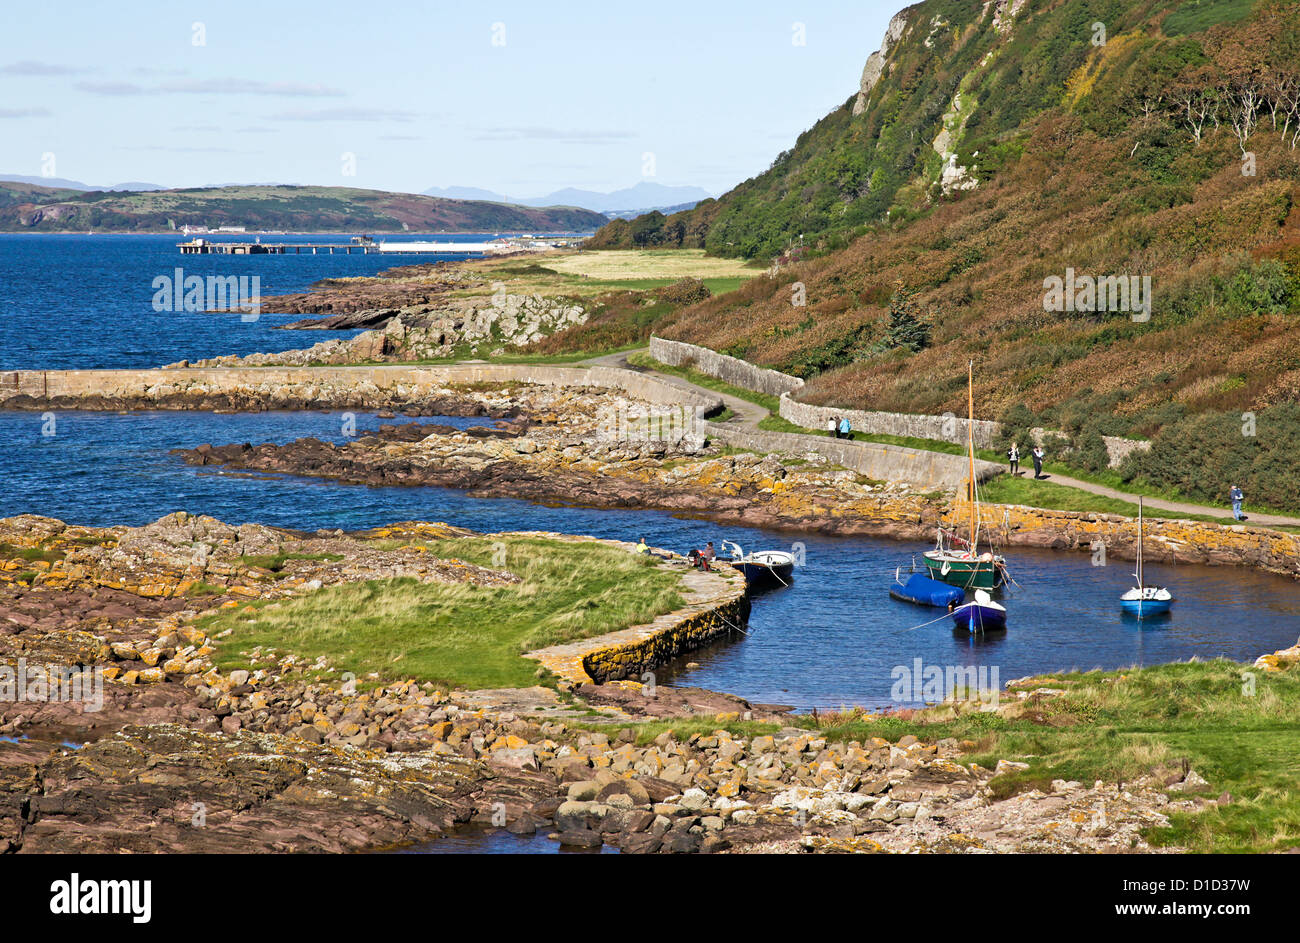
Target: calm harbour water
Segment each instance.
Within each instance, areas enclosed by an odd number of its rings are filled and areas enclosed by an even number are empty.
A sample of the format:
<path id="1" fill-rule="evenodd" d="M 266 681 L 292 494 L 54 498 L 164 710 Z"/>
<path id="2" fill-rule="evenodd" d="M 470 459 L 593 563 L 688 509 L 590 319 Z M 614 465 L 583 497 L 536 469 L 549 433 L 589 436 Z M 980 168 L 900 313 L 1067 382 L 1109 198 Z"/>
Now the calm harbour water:
<path id="1" fill-rule="evenodd" d="M 255 475 L 187 465 L 167 450 L 210 442 L 281 442 L 304 436 L 342 441 L 342 412 L 227 414 L 158 411 L 127 414 L 58 412 L 52 436 L 41 435 L 46 424 L 37 413 L 0 412 L 0 516 L 34 512 L 84 524 L 143 524 L 176 510 L 210 515 L 231 523 L 254 522 L 304 529 L 369 527 L 400 520 L 440 520 L 482 531 L 537 529 L 637 540 L 681 552 L 726 537 L 748 549 L 789 548 L 796 539 L 804 545 L 806 564 L 797 569 L 792 586 L 755 597 L 748 634 L 692 655 L 660 673 L 663 683 L 696 685 L 802 709 L 890 705 L 893 667 L 915 663 L 996 667 L 1002 681 L 1050 669 L 1103 668 L 1221 656 L 1245 660 L 1293 643 L 1300 623 L 1300 583 L 1243 568 L 1175 566 L 1149 561 L 1148 580 L 1171 586 L 1177 598 L 1171 620 L 1137 624 L 1120 615 L 1117 599 L 1132 581 L 1128 563 L 1093 568 L 1090 555 L 1010 548 L 1007 556 L 1019 587 L 1006 595 L 1010 625 L 1006 634 L 975 640 L 953 632 L 942 613 L 891 600 L 886 591 L 895 568 L 926 548 L 919 543 L 779 533 L 678 518 L 666 512 L 540 506 L 517 500 L 473 497 L 451 489 L 347 485 L 287 476 Z M 491 422 L 483 418 L 433 419 L 463 427 Z M 357 429 L 373 428 L 381 420 L 361 413 Z"/>

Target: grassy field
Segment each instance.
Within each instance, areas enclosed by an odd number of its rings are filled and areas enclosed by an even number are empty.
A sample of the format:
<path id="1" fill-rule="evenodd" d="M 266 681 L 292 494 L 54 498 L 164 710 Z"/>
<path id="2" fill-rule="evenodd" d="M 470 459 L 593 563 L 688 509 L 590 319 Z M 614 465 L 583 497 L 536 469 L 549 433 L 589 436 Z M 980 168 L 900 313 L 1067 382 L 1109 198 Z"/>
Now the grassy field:
<path id="1" fill-rule="evenodd" d="M 417 582 L 409 578 L 337 585 L 286 601 L 254 603 L 207 616 L 203 624 L 211 636 L 230 628 L 232 634 L 221 641 L 216 662 L 225 670 L 249 665 L 248 652 L 258 646 L 296 654 L 311 660 L 324 655 L 331 665 L 363 679 L 375 672 L 381 679 L 408 678 L 470 688 L 521 687 L 539 683 L 538 663 L 521 657 L 521 652 L 619 630 L 680 607 L 678 576 L 649 558 L 597 544 L 518 537 L 482 537 L 428 542 L 430 554 L 491 567 L 498 543 L 505 546 L 505 569 L 519 576 L 523 583 L 502 587 Z"/>
<path id="2" fill-rule="evenodd" d="M 980 487 L 980 500 L 991 503 L 1023 505 L 1048 509 L 1108 513 L 1136 517 L 1139 511 L 1136 504 L 1095 494 L 1073 487 L 1057 484 L 1049 480 L 1034 480 L 1029 477 L 1014 477 L 1002 473 Z"/>
<path id="3" fill-rule="evenodd" d="M 486 276 L 489 281 L 463 290 L 468 294 L 484 294 L 497 290 L 491 286 L 499 275 L 509 293 L 559 295 L 584 298 L 612 291 L 646 291 L 666 286 L 685 278 L 699 278 L 714 296 L 732 291 L 762 270 L 737 260 L 706 257 L 701 250 L 630 250 L 549 254 L 533 259 L 510 258 L 475 262 L 475 271 Z"/>
<path id="4" fill-rule="evenodd" d="M 662 279 L 672 282 L 685 277 L 746 279 L 760 273 L 762 266 L 736 259 L 706 257 L 703 249 L 657 249 L 653 250 L 624 250 L 588 251 L 560 256 L 547 256 L 544 265 L 558 272 L 601 280 L 629 280 Z"/>

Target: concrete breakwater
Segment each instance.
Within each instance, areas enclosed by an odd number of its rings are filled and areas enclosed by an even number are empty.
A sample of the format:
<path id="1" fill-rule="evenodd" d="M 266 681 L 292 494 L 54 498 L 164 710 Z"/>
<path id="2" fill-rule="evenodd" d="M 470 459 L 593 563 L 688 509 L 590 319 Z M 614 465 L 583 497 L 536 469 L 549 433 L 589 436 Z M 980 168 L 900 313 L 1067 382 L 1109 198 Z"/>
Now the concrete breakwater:
<path id="1" fill-rule="evenodd" d="M 435 366 L 385 365 L 372 366 L 159 368 L 136 370 L 90 370 L 12 371 L 0 374 L 0 407 L 94 409 L 141 408 L 193 408 L 209 402 L 226 402 L 253 409 L 367 407 L 378 408 L 435 399 L 451 386 L 506 383 L 615 389 L 653 404 L 674 405 L 706 413 L 721 406 L 718 399 L 682 389 L 645 374 L 613 368 L 517 364 L 465 363 Z"/>
<path id="2" fill-rule="evenodd" d="M 526 653 L 525 657 L 534 658 L 569 686 L 631 679 L 638 682 L 649 671 L 684 653 L 703 646 L 730 633 L 742 631 L 747 623 L 750 607 L 743 576 L 723 566 L 712 572 L 690 571 L 683 575 L 680 586 L 687 606 L 656 618 L 653 622 L 597 637 Z"/>
<path id="3" fill-rule="evenodd" d="M 712 423 L 708 427 L 710 436 L 731 446 L 760 451 L 813 452 L 828 460 L 878 481 L 904 482 L 921 489 L 946 490 L 962 486 L 969 474 L 969 463 L 967 457 L 869 442 L 855 442 L 795 433 L 784 433 L 738 429 Z M 976 478 L 982 482 L 998 473 L 1001 467 L 982 460 L 976 460 Z"/>
<path id="4" fill-rule="evenodd" d="M 222 409 L 226 410 L 412 408 L 430 413 L 457 408 L 451 388 L 500 383 L 608 390 L 658 406 L 682 410 L 684 415 L 698 417 L 721 408 L 721 399 L 644 373 L 612 367 L 481 363 L 431 366 L 390 365 L 294 367 L 183 367 L 130 370 L 15 371 L 0 374 L 0 408 L 133 409 Z M 701 422 L 698 430 L 730 445 L 760 451 L 814 452 L 844 467 L 879 481 L 905 481 L 921 489 L 944 490 L 959 486 L 967 474 L 966 460 L 958 456 L 866 443 L 849 443 L 818 437 L 740 429 L 717 423 Z M 992 474 L 996 465 L 977 463 L 981 478 Z M 617 429 L 606 429 L 602 435 L 619 434 Z"/>

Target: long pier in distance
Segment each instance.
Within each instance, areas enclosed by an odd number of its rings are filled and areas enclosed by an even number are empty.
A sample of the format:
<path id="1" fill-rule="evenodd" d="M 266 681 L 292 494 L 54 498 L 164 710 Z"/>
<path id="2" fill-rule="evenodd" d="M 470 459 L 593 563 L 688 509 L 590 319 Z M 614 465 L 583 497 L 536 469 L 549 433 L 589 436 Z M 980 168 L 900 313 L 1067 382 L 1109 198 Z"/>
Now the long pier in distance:
<path id="1" fill-rule="evenodd" d="M 467 254 L 491 255 L 526 251 L 543 251 L 568 245 L 572 241 L 567 239 L 537 239 L 533 237 L 498 238 L 483 242 L 385 241 L 377 241 L 367 236 L 355 237 L 348 243 L 283 242 L 279 243 L 219 241 L 197 238 L 177 244 L 182 255 L 212 254 L 237 255 L 336 254 Z"/>

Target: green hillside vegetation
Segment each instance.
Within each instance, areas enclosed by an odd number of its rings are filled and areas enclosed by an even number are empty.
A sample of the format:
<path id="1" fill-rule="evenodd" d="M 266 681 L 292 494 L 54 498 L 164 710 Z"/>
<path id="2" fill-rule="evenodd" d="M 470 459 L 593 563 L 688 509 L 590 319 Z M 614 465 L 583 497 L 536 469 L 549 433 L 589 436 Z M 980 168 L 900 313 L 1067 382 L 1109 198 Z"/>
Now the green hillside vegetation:
<path id="1" fill-rule="evenodd" d="M 956 157 L 977 179 L 986 180 L 1021 156 L 1034 119 L 1089 98 L 1084 109 L 1095 119 L 1115 116 L 1113 108 L 1160 89 L 1186 69 L 1208 62 L 1206 49 L 1198 40 L 1169 39 L 1240 21 L 1259 5 L 1281 9 L 1285 4 L 1272 0 L 1150 0 L 1138 4 L 1117 0 L 1074 0 L 1068 3 L 1030 3 L 1003 32 L 992 27 L 993 6 L 977 0 L 928 0 L 907 9 L 908 31 L 888 56 L 889 70 L 870 92 L 861 115 L 853 115 L 855 95 L 799 137 L 792 148 L 778 155 L 765 173 L 746 181 L 722 197 L 669 216 L 657 213 L 609 223 L 588 243 L 593 249 L 665 246 L 703 247 L 716 254 L 767 258 L 795 253 L 804 245 L 833 250 L 873 228 L 907 221 L 938 198 L 943 159 L 932 145 L 942 129 L 965 122 Z M 1108 59 L 1121 68 L 1121 81 L 1090 95 L 1096 67 Z M 1275 46 L 1279 65 L 1294 51 L 1294 36 Z M 1101 36 L 1093 24 L 1104 24 L 1105 45 L 1093 44 Z M 1175 107 L 1174 95 L 1165 95 L 1164 106 Z M 960 92 L 961 108 L 952 107 Z"/>
<path id="2" fill-rule="evenodd" d="M 660 232 L 689 245 L 699 234 L 710 252 L 776 258 L 775 272 L 656 320 L 652 333 L 699 344 L 808 379 L 799 397 L 813 403 L 913 413 L 965 412 L 966 363 L 975 360 L 977 413 L 996 419 L 1019 407 L 1038 425 L 1067 431 L 1056 452 L 1087 471 L 1103 461 L 1102 434 L 1151 438 L 1152 453 L 1135 456 L 1119 471 L 1137 489 L 1153 488 L 1199 500 L 1220 500 L 1234 480 L 1261 504 L 1294 509 L 1300 454 L 1290 436 L 1300 398 L 1300 4 L 1279 2 L 1030 3 L 1000 32 L 980 4 L 927 2 L 908 9 L 908 25 L 859 116 L 848 101 L 807 133 L 765 173 L 691 214 L 607 226 L 592 241 L 609 245 L 630 231 L 652 245 Z M 1080 298 L 1078 310 L 1049 310 L 1048 279 L 1064 280 L 1072 269 L 1077 275 L 1150 278 L 1150 314 Z M 923 345 L 891 342 L 890 300 L 901 291 L 914 302 L 928 332 Z M 955 135 L 949 149 L 979 186 L 943 192 L 940 157 L 932 145 L 947 112 Z"/>
<path id="3" fill-rule="evenodd" d="M 140 192 L 59 190 L 5 182 L 0 185 L 0 231 L 165 231 L 187 225 L 197 227 L 244 226 L 251 230 L 265 229 L 304 232 L 343 231 L 587 231 L 606 221 L 601 214 L 573 207 L 534 208 L 478 201 L 465 201 L 346 187 L 247 186 Z"/>

